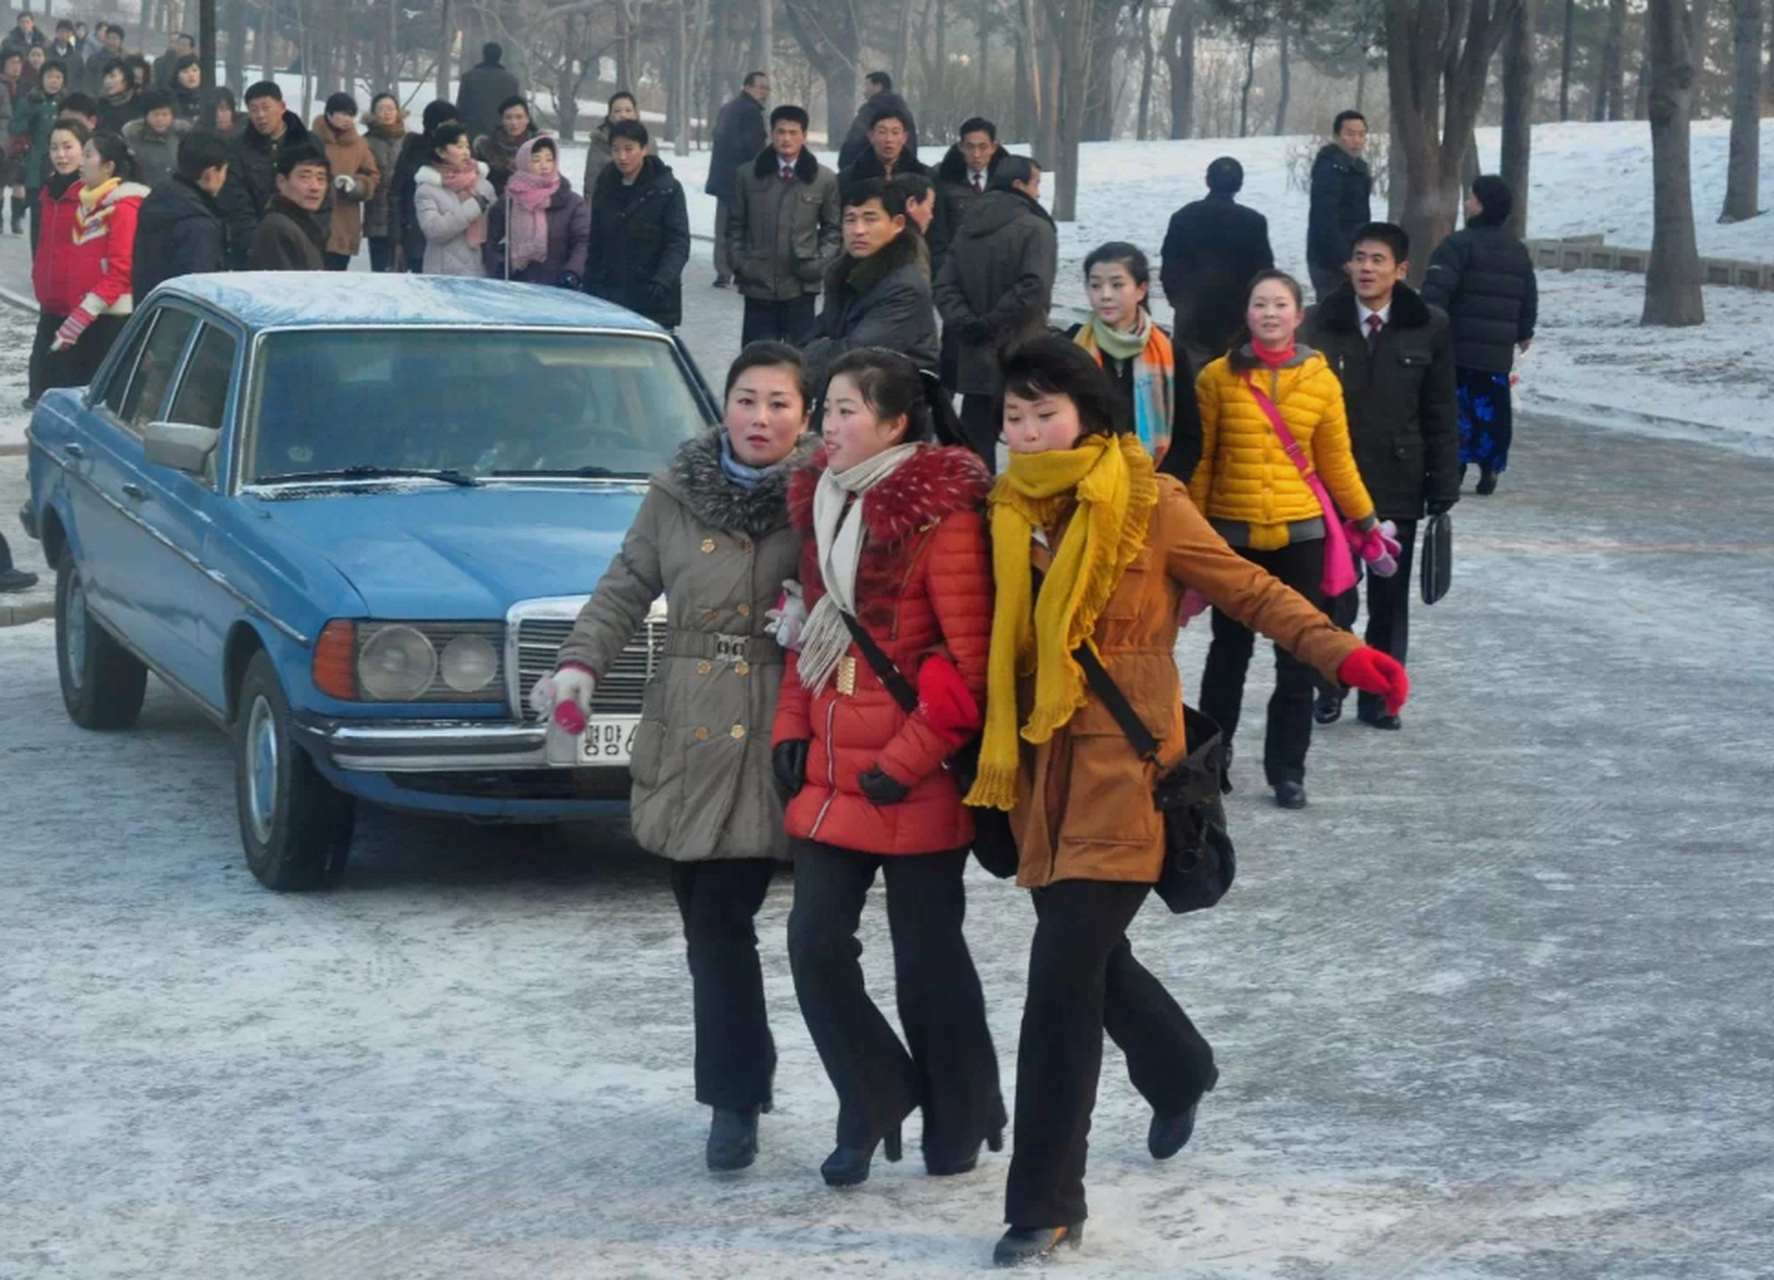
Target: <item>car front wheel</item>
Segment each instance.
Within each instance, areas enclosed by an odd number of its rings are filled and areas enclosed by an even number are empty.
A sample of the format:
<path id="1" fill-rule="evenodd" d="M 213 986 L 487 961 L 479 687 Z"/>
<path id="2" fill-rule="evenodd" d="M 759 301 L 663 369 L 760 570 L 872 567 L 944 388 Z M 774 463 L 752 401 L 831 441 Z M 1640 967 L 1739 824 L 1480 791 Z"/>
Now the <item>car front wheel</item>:
<path id="1" fill-rule="evenodd" d="M 354 829 L 355 799 L 331 786 L 289 734 L 290 711 L 270 657 L 261 651 L 251 659 L 242 682 L 234 725 L 237 808 L 242 843 L 249 868 L 263 885 L 277 891 L 311 890 L 335 884 L 343 873 Z"/>
<path id="2" fill-rule="evenodd" d="M 55 616 L 59 682 L 66 709 L 74 723 L 87 730 L 129 729 L 136 721 L 144 700 L 147 669 L 94 619 L 88 610 L 85 587 L 72 553 L 64 553 L 57 572 Z"/>

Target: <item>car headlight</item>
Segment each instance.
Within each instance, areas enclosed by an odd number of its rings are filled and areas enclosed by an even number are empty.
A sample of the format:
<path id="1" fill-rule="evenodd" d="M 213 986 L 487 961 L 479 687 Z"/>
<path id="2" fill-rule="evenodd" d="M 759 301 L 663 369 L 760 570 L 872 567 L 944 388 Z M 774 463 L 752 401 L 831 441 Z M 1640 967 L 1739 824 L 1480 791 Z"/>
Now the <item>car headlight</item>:
<path id="1" fill-rule="evenodd" d="M 361 688 L 373 698 L 389 701 L 410 701 L 418 699 L 431 685 L 438 670 L 438 656 L 433 644 L 419 631 L 411 626 L 396 625 L 380 628 L 366 639 L 358 658 L 358 675 Z"/>
<path id="2" fill-rule="evenodd" d="M 444 646 L 439 663 L 439 670 L 445 684 L 457 693 L 470 694 L 484 689 L 494 681 L 499 671 L 499 654 L 487 639 L 475 634 L 457 635 Z"/>

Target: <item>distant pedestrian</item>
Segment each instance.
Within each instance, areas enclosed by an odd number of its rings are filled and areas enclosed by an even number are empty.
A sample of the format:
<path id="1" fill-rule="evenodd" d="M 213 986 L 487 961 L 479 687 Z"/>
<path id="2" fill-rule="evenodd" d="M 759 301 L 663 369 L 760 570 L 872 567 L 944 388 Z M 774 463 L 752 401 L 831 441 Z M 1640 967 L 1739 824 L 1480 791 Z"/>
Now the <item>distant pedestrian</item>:
<path id="1" fill-rule="evenodd" d="M 275 192 L 259 225 L 248 258 L 248 269 L 268 271 L 326 271 L 327 233 L 318 217 L 329 190 L 330 170 L 324 151 L 312 141 L 285 147 L 279 154 L 275 176 Z"/>
<path id="2" fill-rule="evenodd" d="M 30 49 L 44 47 L 47 41 L 43 32 L 36 27 L 35 15 L 28 10 L 20 11 L 15 25 L 0 42 L 0 53 L 14 51 L 18 52 L 21 56 L 28 54 Z"/>
<path id="3" fill-rule="evenodd" d="M 1298 283 L 1282 272 L 1262 272 L 1252 285 L 1246 317 L 1251 339 L 1207 366 L 1195 384 L 1203 431 L 1202 457 L 1189 487 L 1194 504 L 1227 543 L 1322 610 L 1327 602 L 1323 585 L 1328 524 L 1347 515 L 1364 533 L 1377 527 L 1374 504 L 1362 482 L 1352 453 L 1340 382 L 1322 355 L 1295 342 L 1305 312 Z M 1314 673 L 1310 667 L 1277 646 L 1275 689 L 1267 709 L 1264 774 L 1281 808 L 1298 809 L 1306 806 L 1305 765 L 1313 724 Z M 1245 680 L 1254 645 L 1253 631 L 1233 613 L 1213 609 L 1212 638 L 1201 683 L 1201 711 L 1220 726 L 1230 747 L 1239 724 Z M 1315 475 L 1334 503 L 1322 503 L 1307 474 Z"/>
<path id="4" fill-rule="evenodd" d="M 71 233 L 66 244 L 45 242 L 43 256 L 68 255 L 60 270 L 52 263 L 45 276 L 60 286 L 61 296 L 39 297 L 47 313 L 61 312 L 63 318 L 52 334 L 44 362 L 45 387 L 88 386 L 134 309 L 132 269 L 138 214 L 147 190 L 131 180 L 132 166 L 128 148 L 119 135 L 102 131 L 89 137 L 83 146 Z M 72 140 L 73 122 L 61 122 L 52 135 L 52 145 Z"/>
<path id="5" fill-rule="evenodd" d="M 1092 316 L 1066 333 L 1109 375 L 1127 428 L 1154 459 L 1157 469 L 1186 483 L 1201 455 L 1200 422 L 1193 391 L 1194 379 L 1185 354 L 1176 349 L 1167 332 L 1151 316 L 1148 305 L 1150 277 L 1148 260 L 1142 251 L 1128 242 L 1111 242 L 1097 247 L 1085 259 L 1084 272 Z"/>
<path id="6" fill-rule="evenodd" d="M 1410 244 L 1402 227 L 1377 222 L 1356 231 L 1347 280 L 1309 312 L 1300 339 L 1324 355 L 1341 383 L 1355 461 L 1379 517 L 1396 525 L 1395 572 L 1388 577 L 1367 571 L 1368 643 L 1404 664 L 1408 655 L 1410 598 L 1417 588 L 1411 571 L 1419 519 L 1444 513 L 1457 501 L 1460 489 L 1455 401 L 1455 363 L 1447 316 L 1408 286 Z M 1357 715 L 1362 722 L 1385 731 L 1401 728 L 1400 718 L 1373 695 L 1360 696 Z M 1315 722 L 1328 725 L 1340 718 L 1345 689 L 1321 680 L 1315 711 Z M 1329 615 L 1340 627 L 1353 628 L 1361 603 L 1357 586 L 1329 601 Z"/>
<path id="7" fill-rule="evenodd" d="M 47 59 L 62 61 L 65 65 L 72 59 L 83 59 L 85 55 L 81 51 L 81 39 L 77 24 L 70 19 L 62 18 L 57 21 L 54 37 L 45 49 Z"/>
<path id="8" fill-rule="evenodd" d="M 502 65 L 503 48 L 496 42 L 486 42 L 482 49 L 482 61 L 461 76 L 455 101 L 461 119 L 468 128 L 472 139 L 492 134 L 501 125 L 500 104 L 523 94 L 522 86 L 516 76 Z"/>
<path id="9" fill-rule="evenodd" d="M 170 89 L 174 98 L 174 110 L 178 118 L 196 127 L 205 126 L 202 87 L 202 65 L 195 53 L 180 56 L 174 65 Z"/>
<path id="10" fill-rule="evenodd" d="M 120 132 L 134 154 L 137 181 L 151 190 L 165 183 L 177 169 L 177 157 L 182 140 L 190 131 L 190 124 L 176 118 L 172 94 L 166 89 L 154 88 L 142 95 L 143 117 L 126 125 Z"/>
<path id="11" fill-rule="evenodd" d="M 231 153 L 227 142 L 212 131 L 200 130 L 189 134 L 180 145 L 177 171 L 142 202 L 138 217 L 132 279 L 134 295 L 144 300 L 160 283 L 183 275 L 226 270 L 227 257 L 226 228 L 217 196 L 225 183 Z"/>
<path id="12" fill-rule="evenodd" d="M 585 277 L 586 292 L 623 306 L 669 329 L 682 323 L 682 274 L 689 257 L 690 237 L 685 192 L 669 166 L 646 150 L 651 137 L 640 121 L 622 121 L 611 126 L 612 163 L 600 177 L 591 209 L 591 238 Z"/>
<path id="13" fill-rule="evenodd" d="M 928 267 L 928 251 L 922 238 L 907 225 L 903 188 L 875 180 L 853 186 L 841 194 L 844 253 L 826 270 L 823 309 L 803 345 L 817 395 L 822 393 L 832 365 L 843 353 L 863 348 L 884 348 L 906 355 L 919 369 L 934 371 L 940 349 Z"/>
<path id="14" fill-rule="evenodd" d="M 485 277 L 482 249 L 488 238 L 488 213 L 495 198 L 485 165 L 473 159 L 466 124 L 450 120 L 433 131 L 431 160 L 417 172 L 413 199 L 419 231 L 424 237 L 423 274 L 464 277 Z"/>
<path id="15" fill-rule="evenodd" d="M 715 226 L 718 230 L 729 225 L 734 194 L 743 167 L 750 165 L 770 141 L 764 118 L 764 105 L 771 92 L 770 78 L 766 72 L 753 71 L 746 76 L 741 93 L 722 107 L 716 122 L 705 193 L 717 199 Z M 714 254 L 715 288 L 727 288 L 733 283 L 734 267 L 731 257 L 732 246 L 727 235 L 717 233 Z"/>
<path id="16" fill-rule="evenodd" d="M 7 189 L 11 190 L 13 206 L 13 234 L 22 234 L 22 225 L 28 209 L 23 181 L 24 159 L 30 147 L 30 137 L 11 135 L 10 126 L 15 107 L 22 108 L 32 86 L 24 81 L 24 57 L 14 49 L 0 55 L 0 123 L 8 127 L 4 136 L 0 138 L 0 199 L 4 198 Z M 3 225 L 3 211 L 0 211 L 0 225 Z"/>
<path id="17" fill-rule="evenodd" d="M 819 163 L 805 144 L 809 114 L 800 106 L 784 105 L 771 112 L 771 148 L 759 152 L 751 165 L 737 173 L 728 222 L 719 229 L 728 241 L 736 285 L 745 298 L 742 344 L 761 340 L 799 342 L 813 326 L 816 302 L 827 270 L 842 252 L 841 212 L 836 174 Z"/>
<path id="18" fill-rule="evenodd" d="M 1244 181 L 1243 168 L 1234 157 L 1224 156 L 1212 161 L 1207 170 L 1208 197 L 1183 206 L 1172 216 L 1161 251 L 1161 277 L 1165 295 L 1173 309 L 1175 344 L 1186 353 L 1190 369 L 1198 370 L 1228 352 L 1232 338 L 1242 326 L 1249 285 L 1258 272 L 1275 267 L 1266 218 L 1234 200 Z"/>
<path id="19" fill-rule="evenodd" d="M 891 109 L 903 112 L 907 134 L 907 146 L 914 157 L 919 147 L 915 120 L 905 99 L 893 89 L 892 76 L 884 70 L 872 71 L 865 77 L 863 89 L 864 99 L 840 146 L 838 169 L 840 173 L 849 168 L 869 149 L 872 129 L 882 109 Z"/>
<path id="20" fill-rule="evenodd" d="M 611 125 L 623 120 L 640 121 L 638 104 L 632 93 L 622 89 L 608 99 L 605 119 L 589 133 L 587 141 L 587 153 L 582 183 L 579 189 L 589 208 L 598 179 L 611 160 L 609 129 Z M 657 141 L 649 140 L 648 154 L 657 155 Z"/>
<path id="21" fill-rule="evenodd" d="M 231 90 L 219 87 L 215 91 L 212 125 L 218 134 L 231 142 L 239 136 L 241 125 L 237 101 Z"/>
<path id="22" fill-rule="evenodd" d="M 502 195 L 506 184 L 514 171 L 517 152 L 526 142 L 539 135 L 529 105 L 523 97 L 512 97 L 499 104 L 500 124 L 492 133 L 476 138 L 474 146 L 474 156 L 488 167 L 488 175 L 496 194 Z"/>
<path id="23" fill-rule="evenodd" d="M 459 120 L 455 105 L 443 99 L 428 103 L 422 114 L 422 130 L 417 133 L 408 132 L 403 143 L 392 181 L 388 214 L 390 235 L 396 242 L 392 247 L 396 262 L 403 264 L 407 273 L 422 273 L 426 242 L 417 220 L 414 197 L 418 171 L 431 161 L 435 132 L 446 123 Z"/>
<path id="24" fill-rule="evenodd" d="M 329 270 L 346 271 L 362 244 L 362 209 L 379 188 L 383 177 L 372 149 L 357 127 L 358 102 L 347 93 L 335 93 L 326 100 L 325 114 L 315 119 L 311 132 L 316 141 L 324 148 L 331 174 L 326 262 Z"/>
<path id="25" fill-rule="evenodd" d="M 1449 312 L 1458 387 L 1461 476 L 1469 464 L 1477 463 L 1481 473 L 1475 492 L 1484 497 L 1494 493 L 1499 475 L 1506 469 L 1513 432 L 1511 376 L 1515 354 L 1528 352 L 1537 326 L 1537 279 L 1530 253 L 1508 227 L 1514 195 L 1502 177 L 1482 176 L 1475 179 L 1465 202 L 1467 227 L 1452 234 L 1434 251 L 1423 286 L 1424 300 Z"/>
<path id="26" fill-rule="evenodd" d="M 1036 161 L 1024 156 L 1005 156 L 983 195 L 966 216 L 934 288 L 944 326 L 957 334 L 953 390 L 963 395 L 961 417 L 970 446 L 995 468 L 999 430 L 995 409 L 1001 388 L 999 352 L 1047 329 L 1057 262 L 1057 236 L 1053 222 L 1039 202 L 1042 172 Z"/>
<path id="27" fill-rule="evenodd" d="M 944 222 L 936 236 L 941 253 L 935 255 L 934 268 L 939 274 L 943 258 L 968 213 L 984 196 L 1003 156 L 1007 154 L 999 143 L 995 123 L 982 117 L 973 117 L 963 122 L 958 131 L 958 140 L 945 155 L 935 173 L 939 200 L 936 213 Z"/>
<path id="28" fill-rule="evenodd" d="M 1321 148 L 1312 167 L 1307 253 L 1310 276 L 1319 301 L 1340 285 L 1350 253 L 1353 232 L 1372 221 L 1370 202 L 1372 178 L 1368 163 L 1363 157 L 1369 135 L 1366 119 L 1359 111 L 1345 110 L 1334 117 L 1332 133 L 1334 140 Z"/>
<path id="29" fill-rule="evenodd" d="M 130 67 L 123 60 L 113 59 L 106 64 L 101 74 L 101 88 L 98 96 L 99 112 L 99 129 L 119 134 L 128 123 L 142 118 L 145 109 L 133 81 Z"/>
<path id="30" fill-rule="evenodd" d="M 32 259 L 33 291 L 41 312 L 29 360 L 27 393 L 22 407 L 32 409 L 45 388 L 62 383 L 50 383 L 49 351 L 63 322 L 85 299 L 84 279 L 77 278 L 74 234 L 79 208 L 83 150 L 91 135 L 85 125 L 76 121 L 55 121 L 47 134 L 44 161 L 47 172 L 37 178 L 33 187 L 40 206 L 33 216 L 33 229 L 42 235 Z"/>
<path id="31" fill-rule="evenodd" d="M 24 211 L 15 199 L 12 207 L 11 230 L 15 235 L 20 233 L 25 209 L 31 218 L 32 248 L 34 254 L 38 243 L 40 205 L 37 197 L 50 171 L 49 156 L 50 134 L 65 97 L 65 70 L 59 62 L 47 62 L 36 87 L 28 92 L 21 103 L 14 103 L 8 130 L 12 153 L 19 156 L 19 171 L 14 184 L 22 187 L 25 197 Z"/>
<path id="32" fill-rule="evenodd" d="M 189 34 L 180 32 L 170 37 L 166 51 L 153 61 L 152 68 L 152 83 L 156 86 L 170 90 L 173 86 L 178 63 L 185 57 L 195 56 L 197 52 L 195 39 Z"/>
<path id="33" fill-rule="evenodd" d="M 391 193 L 407 133 L 404 114 L 395 95 L 384 92 L 376 95 L 365 118 L 364 139 L 375 161 L 380 178 L 363 210 L 363 234 L 369 245 L 372 272 L 385 273 L 394 269 L 394 246 L 396 238 L 391 227 Z"/>
<path id="34" fill-rule="evenodd" d="M 590 240 L 590 211 L 559 168 L 558 143 L 546 133 L 525 143 L 515 155 L 515 166 L 502 199 L 496 201 L 489 213 L 488 237 L 482 253 L 488 277 L 509 279 L 573 290 L 582 289 Z"/>
<path id="35" fill-rule="evenodd" d="M 298 116 L 286 108 L 280 86 L 267 79 L 250 85 L 244 93 L 248 122 L 235 141 L 228 179 L 219 199 L 228 219 L 232 269 L 247 269 L 257 227 L 272 196 L 276 193 L 281 154 L 285 149 L 312 143 L 311 135 Z"/>
<path id="36" fill-rule="evenodd" d="M 839 174 L 841 185 L 850 185 L 877 179 L 889 180 L 907 173 L 916 173 L 934 179 L 934 171 L 920 161 L 913 146 L 913 127 L 911 114 L 904 106 L 887 105 L 877 107 L 867 134 L 867 146 Z"/>

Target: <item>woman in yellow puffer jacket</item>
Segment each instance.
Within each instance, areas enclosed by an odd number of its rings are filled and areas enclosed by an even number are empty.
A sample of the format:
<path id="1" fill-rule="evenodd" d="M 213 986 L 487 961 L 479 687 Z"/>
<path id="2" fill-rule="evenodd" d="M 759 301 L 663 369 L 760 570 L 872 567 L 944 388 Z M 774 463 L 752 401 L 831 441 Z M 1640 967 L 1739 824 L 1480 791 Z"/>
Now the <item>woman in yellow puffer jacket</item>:
<path id="1" fill-rule="evenodd" d="M 1248 341 L 1203 369 L 1195 386 L 1202 427 L 1202 457 L 1188 487 L 1195 504 L 1232 547 L 1322 609 L 1326 520 L 1318 499 L 1288 454 L 1252 388 L 1268 396 L 1342 514 L 1370 529 L 1376 522 L 1374 505 L 1362 482 L 1352 453 L 1340 381 L 1321 355 L 1294 342 L 1304 315 L 1300 285 L 1284 272 L 1265 271 L 1253 280 L 1247 307 Z M 1313 669 L 1276 646 L 1276 688 L 1269 704 L 1264 759 L 1265 777 L 1283 808 L 1305 807 L 1304 768 L 1312 727 Z M 1229 745 L 1239 720 L 1245 679 L 1254 644 L 1252 631 L 1216 607 L 1212 615 L 1212 640 L 1201 684 L 1201 710 L 1221 725 Z"/>

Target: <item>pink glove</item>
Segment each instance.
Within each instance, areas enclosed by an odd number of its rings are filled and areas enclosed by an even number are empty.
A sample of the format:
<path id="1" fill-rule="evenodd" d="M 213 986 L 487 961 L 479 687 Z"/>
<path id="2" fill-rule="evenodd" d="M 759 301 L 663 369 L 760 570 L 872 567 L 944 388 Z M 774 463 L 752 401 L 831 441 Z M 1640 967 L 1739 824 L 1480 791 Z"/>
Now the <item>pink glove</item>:
<path id="1" fill-rule="evenodd" d="M 92 313 L 77 309 L 68 316 L 57 330 L 50 350 L 58 352 L 72 347 L 96 317 Z"/>
<path id="2" fill-rule="evenodd" d="M 1345 522 L 1345 532 L 1351 547 L 1375 576 L 1386 578 L 1394 576 L 1397 570 L 1397 558 L 1402 548 L 1397 536 L 1397 527 L 1393 521 L 1387 520 L 1363 532 L 1353 521 Z"/>

